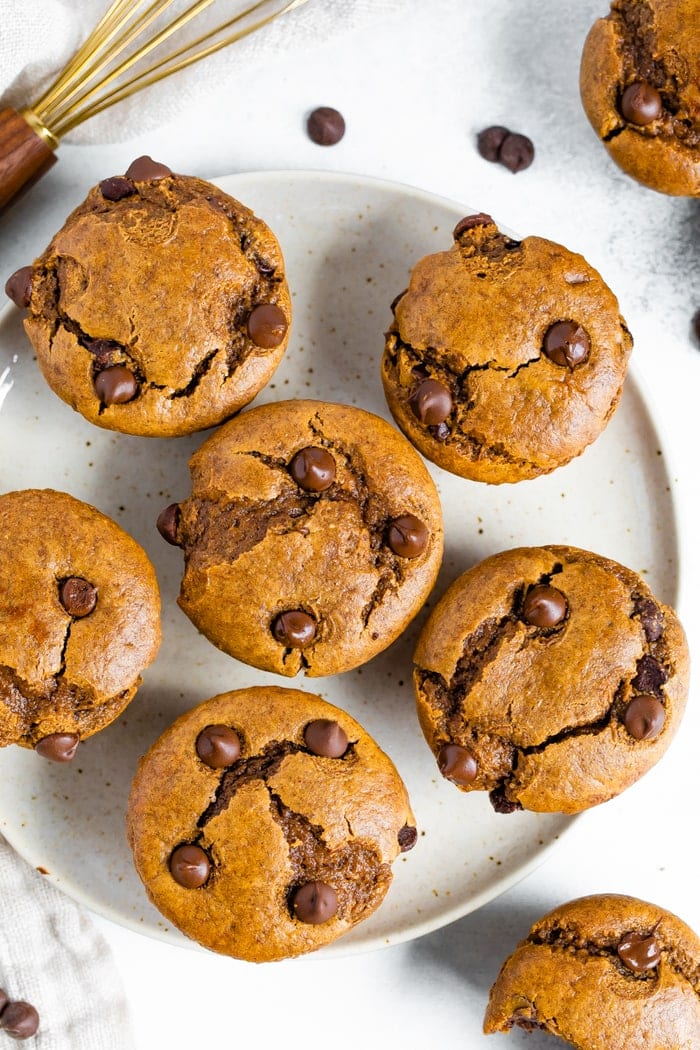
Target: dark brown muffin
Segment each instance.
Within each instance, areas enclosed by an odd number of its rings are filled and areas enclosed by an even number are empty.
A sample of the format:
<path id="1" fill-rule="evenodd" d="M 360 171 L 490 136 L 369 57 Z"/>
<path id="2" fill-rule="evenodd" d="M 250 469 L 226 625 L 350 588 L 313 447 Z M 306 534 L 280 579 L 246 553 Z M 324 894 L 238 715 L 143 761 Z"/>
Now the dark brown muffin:
<path id="1" fill-rule="evenodd" d="M 700 939 L 683 921 L 665 909 L 628 896 L 604 893 L 565 903 L 534 924 L 529 933 L 504 964 L 491 992 L 484 1022 L 485 1033 L 507 1032 L 514 1027 L 545 1031 L 586 1050 L 696 1050 L 700 1044 Z"/>
<path id="2" fill-rule="evenodd" d="M 416 830 L 406 791 L 392 762 L 353 718 L 313 694 L 270 686 L 244 689 L 219 695 L 181 716 L 155 743 L 139 765 L 129 800 L 127 828 L 136 868 L 154 905 L 179 929 L 212 950 L 254 962 L 278 960 L 314 950 L 342 936 L 379 906 L 390 884 L 392 860 L 415 844 Z"/>
<path id="3" fill-rule="evenodd" d="M 27 330 L 47 382 L 60 397 L 89 420 L 103 427 L 137 435 L 170 436 L 185 434 L 218 424 L 252 400 L 278 366 L 287 344 L 291 309 L 280 248 L 271 230 L 246 207 L 201 179 L 176 174 L 142 157 L 124 175 L 107 179 L 91 190 L 85 202 L 72 213 L 18 290 L 10 278 L 7 290 L 20 305 L 28 302 Z"/>
<path id="4" fill-rule="evenodd" d="M 580 75 L 581 98 L 588 118 L 614 161 L 628 174 L 653 189 L 670 195 L 700 196 L 700 7 L 696 0 L 613 0 L 609 15 L 594 22 L 583 47 Z"/>
<path id="5" fill-rule="evenodd" d="M 583 258 L 552 242 L 532 236 L 517 242 L 501 233 L 488 215 L 467 216 L 456 226 L 451 250 L 426 256 L 413 268 L 408 289 L 393 303 L 394 319 L 386 338 L 381 374 L 388 405 L 398 425 L 426 457 L 454 474 L 491 483 L 514 482 L 548 473 L 581 453 L 601 433 L 619 402 L 632 343 L 614 296 L 598 274 Z"/>
<path id="6" fill-rule="evenodd" d="M 186 563 L 178 603 L 203 634 L 222 650 L 253 666 L 290 676 L 302 670 L 312 676 L 339 673 L 369 660 L 395 640 L 426 600 L 441 564 L 443 537 L 441 510 L 436 489 L 420 457 L 405 439 L 383 419 L 354 407 L 305 400 L 271 403 L 248 411 L 215 432 L 191 458 L 192 494 L 160 517 L 161 532 L 183 548 Z"/>
<path id="7" fill-rule="evenodd" d="M 688 650 L 683 630 L 673 610 L 656 600 L 640 576 L 610 559 L 573 547 L 549 546 L 506 551 L 485 559 L 454 582 L 431 613 L 416 646 L 414 678 L 420 723 L 443 775 L 463 790 L 488 790 L 495 810 L 506 813 L 522 808 L 535 811 L 574 813 L 608 800 L 630 786 L 661 758 L 676 732 L 685 707 L 688 685 Z"/>
<path id="8" fill-rule="evenodd" d="M 133 697 L 141 681 L 141 672 L 154 660 L 160 644 L 160 596 L 154 570 L 144 550 L 114 522 L 94 508 L 65 493 L 49 490 L 27 490 L 0 495 L 0 746 L 15 743 L 34 748 L 45 757 L 60 761 L 72 759 L 79 741 L 102 729 L 117 717 Z"/>

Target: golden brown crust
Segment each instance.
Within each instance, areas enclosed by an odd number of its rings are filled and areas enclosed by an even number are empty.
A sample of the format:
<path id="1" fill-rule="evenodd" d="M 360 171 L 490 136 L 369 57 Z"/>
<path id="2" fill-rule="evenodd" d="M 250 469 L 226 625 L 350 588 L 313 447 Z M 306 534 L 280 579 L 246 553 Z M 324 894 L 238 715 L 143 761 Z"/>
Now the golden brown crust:
<path id="1" fill-rule="evenodd" d="M 415 824 L 403 783 L 390 760 L 353 718 L 313 694 L 275 687 L 255 687 L 219 695 L 181 716 L 160 738 L 141 761 L 131 791 L 126 826 L 137 870 L 154 905 L 180 929 L 212 950 L 251 961 L 270 961 L 309 952 L 342 936 L 379 906 L 391 882 L 390 865 L 399 853 L 399 831 Z M 338 914 L 317 925 L 300 922 L 289 903 L 297 886 L 317 879 L 335 888 L 339 900 Z M 235 730 L 242 743 L 241 757 L 228 769 L 211 769 L 198 758 L 194 745 L 205 726 L 223 724 Z M 197 889 L 185 888 L 174 881 L 168 863 L 175 846 L 195 841 L 209 854 L 213 867 L 206 883 Z M 341 758 L 320 757 L 309 750 L 303 733 L 307 725 L 318 718 L 337 722 L 347 735 L 350 747 Z"/>
<path id="2" fill-rule="evenodd" d="M 361 664 L 387 647 L 415 616 L 431 590 L 441 562 L 443 542 L 441 509 L 435 486 L 419 456 L 405 439 L 383 419 L 356 408 L 315 401 L 290 401 L 264 405 L 244 413 L 215 432 L 191 458 L 192 494 L 180 504 L 178 538 L 187 559 L 178 603 L 197 626 L 215 645 L 248 664 L 291 677 L 303 668 L 310 676 L 334 674 Z M 288 470 L 295 453 L 307 447 L 326 448 L 335 462 L 336 480 L 324 493 L 303 492 Z M 428 529 L 427 547 L 417 558 L 398 557 L 386 542 L 389 522 L 404 514 L 414 514 Z M 272 633 L 273 620 L 285 610 L 302 610 L 315 620 L 316 639 L 303 649 L 285 646 Z"/>
<path id="3" fill-rule="evenodd" d="M 533 925 L 529 935 L 505 962 L 491 991 L 484 1022 L 485 1033 L 506 1032 L 515 1026 L 530 1029 L 542 1029 L 587 1050 L 695 1050 L 700 1044 L 700 938 L 675 915 L 657 906 L 626 896 L 609 894 L 586 897 L 564 904 Z M 625 966 L 616 949 L 628 933 L 654 938 L 661 956 L 657 966 L 637 973 Z"/>
<path id="4" fill-rule="evenodd" d="M 455 581 L 435 607 L 417 640 L 414 677 L 419 717 L 426 739 L 437 757 L 443 744 L 454 743 L 469 750 L 477 759 L 478 775 L 463 790 L 489 790 L 495 808 L 505 812 L 519 808 L 538 811 L 574 813 L 607 800 L 631 785 L 660 759 L 671 742 L 683 715 L 688 691 L 688 649 L 683 630 L 673 610 L 657 601 L 639 575 L 609 559 L 572 547 L 549 546 L 505 551 L 484 560 Z M 565 595 L 567 615 L 556 627 L 542 628 L 523 621 L 523 600 L 530 587 L 548 584 Z M 663 727 L 653 738 L 635 739 L 624 726 L 628 704 L 637 695 L 654 695 L 663 706 Z"/>
<path id="5" fill-rule="evenodd" d="M 106 428 L 139 435 L 170 436 L 188 433 L 218 424 L 247 404 L 270 378 L 285 352 L 290 328 L 280 344 L 268 350 L 255 345 L 248 333 L 247 320 L 255 305 L 276 303 L 291 322 L 291 305 L 280 247 L 268 226 L 243 205 L 205 181 L 187 176 L 174 175 L 151 182 L 136 182 L 136 191 L 117 201 L 106 200 L 98 185 L 72 214 L 34 265 L 31 302 L 25 326 L 48 384 L 65 401 L 93 423 Z M 126 403 L 104 405 L 93 386 L 97 372 L 113 365 L 124 365 L 138 380 L 138 394 Z"/>
<path id="6" fill-rule="evenodd" d="M 52 490 L 27 490 L 0 495 L 0 649 L 0 745 L 18 743 L 30 747 L 46 736 L 60 732 L 86 738 L 114 720 L 134 696 L 141 680 L 140 674 L 155 658 L 161 639 L 159 589 L 153 568 L 143 549 L 111 519 L 70 495 Z M 97 589 L 94 611 L 83 617 L 72 617 L 60 603 L 59 582 L 71 577 L 84 578 Z"/>
<path id="7" fill-rule="evenodd" d="M 700 196 L 700 8 L 695 0 L 614 0 L 609 15 L 596 21 L 589 32 L 583 48 L 580 75 L 581 98 L 590 123 L 619 167 L 640 182 L 662 193 L 687 196 Z M 620 98 L 626 87 L 642 79 L 660 91 L 664 105 L 661 115 L 648 125 L 640 126 L 625 120 L 620 110 Z"/>
<path id="8" fill-rule="evenodd" d="M 401 429 L 426 457 L 454 474 L 489 483 L 514 482 L 547 473 L 581 453 L 601 433 L 618 404 L 632 343 L 614 296 L 597 272 L 580 256 L 552 242 L 534 236 L 517 243 L 502 235 L 490 220 L 459 233 L 450 250 L 424 257 L 413 269 L 407 291 L 394 305 L 395 318 L 387 335 L 381 375 L 389 408 Z M 550 327 L 560 321 L 572 321 L 584 328 L 591 342 L 588 360 L 572 368 L 554 363 L 543 353 L 543 341 Z M 450 391 L 453 407 L 442 428 L 427 425 L 418 418 L 409 400 L 425 377 L 437 381 Z"/>

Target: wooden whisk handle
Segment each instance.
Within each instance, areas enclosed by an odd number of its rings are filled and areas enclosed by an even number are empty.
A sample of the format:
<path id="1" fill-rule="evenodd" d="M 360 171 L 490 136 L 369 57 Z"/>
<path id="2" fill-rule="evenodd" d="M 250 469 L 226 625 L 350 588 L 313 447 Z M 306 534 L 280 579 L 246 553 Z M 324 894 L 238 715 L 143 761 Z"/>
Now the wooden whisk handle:
<path id="1" fill-rule="evenodd" d="M 0 209 L 4 207 L 20 190 L 45 173 L 56 160 L 54 150 L 42 136 L 22 115 L 10 107 L 0 110 Z"/>

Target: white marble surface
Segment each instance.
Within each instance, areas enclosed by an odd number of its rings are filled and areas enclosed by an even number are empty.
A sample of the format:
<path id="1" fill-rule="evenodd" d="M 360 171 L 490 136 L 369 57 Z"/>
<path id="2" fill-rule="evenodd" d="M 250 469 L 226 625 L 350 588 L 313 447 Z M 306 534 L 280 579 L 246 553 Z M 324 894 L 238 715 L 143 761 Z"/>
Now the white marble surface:
<path id="1" fill-rule="evenodd" d="M 134 156 L 147 152 L 178 170 L 206 176 L 256 169 L 319 168 L 375 175 L 428 189 L 488 212 L 516 231 L 549 236 L 584 254 L 614 288 L 635 339 L 635 364 L 652 395 L 655 415 L 669 449 L 684 540 L 679 609 L 694 651 L 700 629 L 695 593 L 700 587 L 699 563 L 695 553 L 697 393 L 700 383 L 700 350 L 691 332 L 691 317 L 700 304 L 700 203 L 660 196 L 633 183 L 614 167 L 588 126 L 578 100 L 578 62 L 587 27 L 606 10 L 605 0 L 430 0 L 405 0 L 402 16 L 381 17 L 360 32 L 343 32 L 322 46 L 237 69 L 233 50 L 230 76 L 210 98 L 210 107 L 184 108 L 177 120 L 146 136 L 108 145 L 61 146 L 58 163 L 47 177 L 0 218 L 0 277 L 38 255 L 67 212 L 99 178 L 123 170 Z M 697 894 L 695 785 L 698 689 L 694 687 L 682 731 L 664 760 L 644 779 L 619 798 L 587 814 L 541 868 L 497 900 L 453 924 L 410 943 L 370 954 L 330 960 L 321 957 L 259 967 L 164 945 L 97 919 L 111 944 L 130 997 L 138 1048 L 190 1048 L 196 1041 L 229 1046 L 263 1042 L 292 1048 L 401 1047 L 412 1050 L 447 1042 L 469 1047 L 549 1047 L 553 1040 L 539 1034 L 484 1037 L 480 1030 L 488 989 L 502 961 L 535 918 L 562 901 L 588 892 L 627 892 L 672 909 L 700 932 L 700 899 Z M 474 146 L 475 132 L 496 122 L 531 135 L 538 151 L 532 168 L 517 175 L 481 160 Z M 341 144 L 325 150 L 307 141 L 304 114 L 319 104 L 334 105 L 345 114 L 348 130 Z M 9 32 L 23 5 L 15 0 L 2 32 Z"/>

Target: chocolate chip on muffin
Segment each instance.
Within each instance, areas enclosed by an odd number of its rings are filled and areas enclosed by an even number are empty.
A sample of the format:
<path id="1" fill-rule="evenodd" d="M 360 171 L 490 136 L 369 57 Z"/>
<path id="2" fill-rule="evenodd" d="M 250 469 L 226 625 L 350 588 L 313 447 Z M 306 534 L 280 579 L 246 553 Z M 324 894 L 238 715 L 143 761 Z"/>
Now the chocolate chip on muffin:
<path id="1" fill-rule="evenodd" d="M 683 630 L 673 610 L 655 599 L 640 575 L 604 557 L 570 546 L 513 549 L 491 556 L 458 578 L 435 606 L 420 635 L 416 649 L 414 679 L 420 723 L 443 776 L 464 791 L 488 791 L 493 808 L 502 814 L 519 810 L 574 813 L 610 799 L 631 785 L 661 758 L 678 728 L 688 694 L 688 649 Z"/>
<path id="2" fill-rule="evenodd" d="M 463 218 L 455 227 L 451 249 L 422 258 L 414 267 L 408 289 L 393 303 L 394 319 L 386 337 L 381 376 L 388 405 L 399 427 L 427 458 L 455 474 L 489 483 L 516 482 L 550 472 L 578 455 L 601 434 L 619 402 L 632 342 L 614 296 L 598 274 L 581 256 L 537 236 L 518 241 L 500 232 L 490 215 L 480 213 Z"/>
<path id="3" fill-rule="evenodd" d="M 177 436 L 213 426 L 232 416 L 258 393 L 280 363 L 289 339 L 291 304 L 280 247 L 272 231 L 245 206 L 204 180 L 175 174 L 167 166 L 141 156 L 124 174 L 103 179 L 72 214 L 33 267 L 25 267 L 10 278 L 5 290 L 16 303 L 29 309 L 24 324 L 47 382 L 58 395 L 91 422 L 109 429 L 146 436 Z"/>
<path id="4" fill-rule="evenodd" d="M 629 175 L 653 189 L 667 194 L 687 196 L 700 196 L 700 110 L 697 99 L 700 80 L 700 49 L 698 45 L 697 0 L 613 0 L 609 14 L 595 22 L 586 38 L 581 59 L 580 86 L 583 105 L 590 122 L 614 161 Z"/>
<path id="5" fill-rule="evenodd" d="M 659 906 L 619 894 L 598 894 L 567 902 L 534 923 L 529 933 L 504 963 L 491 990 L 483 1028 L 487 1034 L 519 1028 L 527 1031 L 540 1030 L 556 1036 L 573 1046 L 611 1050 L 647 1050 L 651 1032 L 653 1046 L 659 1050 L 695 1050 L 700 1044 L 700 939 L 680 918 Z"/>
<path id="6" fill-rule="evenodd" d="M 167 729 L 142 760 L 132 786 L 126 822 L 136 868 L 154 905 L 179 929 L 211 950 L 258 963 L 295 956 L 336 940 L 378 908 L 390 886 L 392 861 L 415 845 L 417 833 L 406 790 L 392 762 L 353 718 L 313 694 L 279 687 L 256 687 L 222 694 L 190 710 Z"/>
<path id="7" fill-rule="evenodd" d="M 201 632 L 222 650 L 253 666 L 290 676 L 302 670 L 312 676 L 336 674 L 365 662 L 392 643 L 419 610 L 435 581 L 442 555 L 442 515 L 434 483 L 417 453 L 395 429 L 378 417 L 357 408 L 314 401 L 288 401 L 253 408 L 218 429 L 191 458 L 192 492 L 188 498 L 163 510 L 157 526 L 166 540 L 182 547 L 186 562 L 178 603 Z"/>

